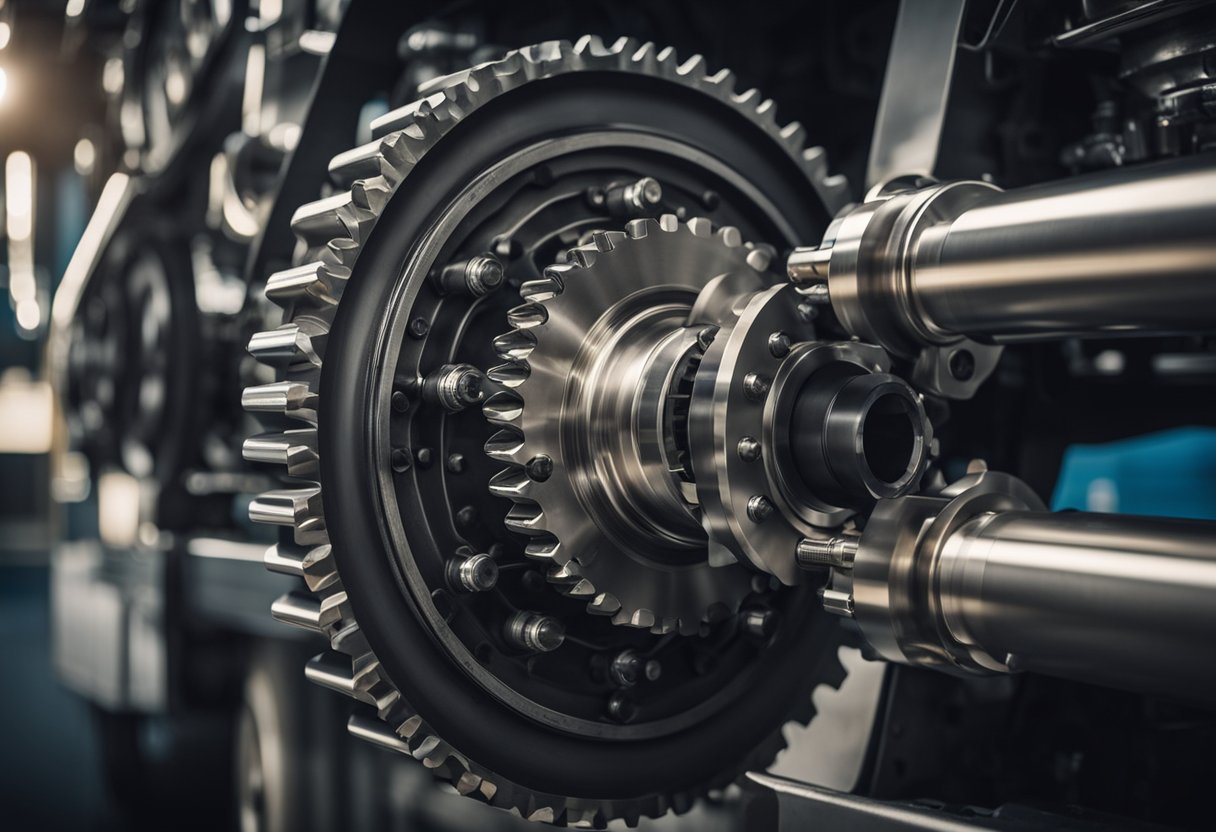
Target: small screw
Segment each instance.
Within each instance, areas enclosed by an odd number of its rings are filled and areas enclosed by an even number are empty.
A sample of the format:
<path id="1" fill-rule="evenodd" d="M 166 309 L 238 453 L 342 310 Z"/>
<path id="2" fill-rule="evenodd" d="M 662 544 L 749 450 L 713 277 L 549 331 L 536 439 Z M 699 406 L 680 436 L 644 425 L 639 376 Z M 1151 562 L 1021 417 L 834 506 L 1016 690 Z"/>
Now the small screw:
<path id="1" fill-rule="evenodd" d="M 452 562 L 449 567 L 452 584 L 454 588 L 470 592 L 483 592 L 492 589 L 496 584 L 499 574 L 499 568 L 494 559 L 487 554 L 478 553 L 457 562 Z"/>
<path id="2" fill-rule="evenodd" d="M 774 511 L 775 507 L 771 500 L 767 496 L 761 495 L 755 495 L 749 498 L 747 505 L 747 510 L 748 516 L 754 523 L 761 523 L 768 519 Z"/>
<path id="3" fill-rule="evenodd" d="M 516 613 L 507 622 L 504 629 L 504 634 L 509 641 L 518 647 L 536 652 L 550 652 L 557 649 L 563 644 L 565 637 L 564 627 L 560 621 L 550 616 L 525 611 Z"/>
<path id="4" fill-rule="evenodd" d="M 535 481 L 542 482 L 546 481 L 552 475 L 554 467 L 553 460 L 547 455 L 542 454 L 534 457 L 526 463 L 525 469 L 529 477 Z"/>
<path id="5" fill-rule="evenodd" d="M 423 469 L 429 468 L 433 462 L 433 450 L 427 447 L 423 447 L 415 451 L 414 456 L 417 463 Z"/>
<path id="6" fill-rule="evenodd" d="M 748 634 L 756 637 L 765 638 L 769 636 L 775 631 L 778 620 L 777 614 L 773 609 L 759 608 L 753 608 L 740 612 L 740 627 Z"/>
<path id="7" fill-rule="evenodd" d="M 771 354 L 777 358 L 783 358 L 789 354 L 792 345 L 792 341 L 789 335 L 783 332 L 773 332 L 768 339 L 768 346 Z"/>
<path id="8" fill-rule="evenodd" d="M 403 413 L 407 412 L 410 406 L 410 401 L 407 395 L 401 391 L 396 391 L 391 395 L 390 403 L 393 410 L 398 413 Z"/>
<path id="9" fill-rule="evenodd" d="M 455 474 L 461 473 L 465 470 L 466 462 L 464 455 L 459 453 L 451 453 L 446 460 L 446 468 L 448 472 Z"/>
<path id="10" fill-rule="evenodd" d="M 737 452 L 740 459 L 746 462 L 753 462 L 760 458 L 761 454 L 761 443 L 753 437 L 749 436 L 745 436 L 738 441 L 737 446 Z"/>
<path id="11" fill-rule="evenodd" d="M 609 716 L 618 721 L 624 723 L 632 719 L 636 711 L 635 707 L 624 694 L 618 692 L 613 694 L 609 699 L 608 706 L 608 712 Z"/>
<path id="12" fill-rule="evenodd" d="M 771 379 L 759 373 L 751 372 L 744 377 L 743 384 L 743 390 L 746 397 L 753 401 L 762 401 L 768 393 L 771 387 Z"/>
<path id="13" fill-rule="evenodd" d="M 455 519 L 458 525 L 465 529 L 471 527 L 478 521 L 478 513 L 476 508 L 471 505 L 466 505 L 457 511 Z"/>
<path id="14" fill-rule="evenodd" d="M 719 328 L 713 325 L 702 328 L 697 335 L 697 344 L 699 349 L 703 352 L 709 348 L 715 338 Z"/>
<path id="15" fill-rule="evenodd" d="M 429 332 L 429 324 L 423 317 L 416 317 L 408 324 L 408 332 L 411 337 L 416 339 L 420 339 L 426 336 Z"/>
<path id="16" fill-rule="evenodd" d="M 408 470 L 411 466 L 411 456 L 408 450 L 401 448 L 397 448 L 392 450 L 390 457 L 390 464 L 394 471 L 398 473 L 402 473 Z"/>

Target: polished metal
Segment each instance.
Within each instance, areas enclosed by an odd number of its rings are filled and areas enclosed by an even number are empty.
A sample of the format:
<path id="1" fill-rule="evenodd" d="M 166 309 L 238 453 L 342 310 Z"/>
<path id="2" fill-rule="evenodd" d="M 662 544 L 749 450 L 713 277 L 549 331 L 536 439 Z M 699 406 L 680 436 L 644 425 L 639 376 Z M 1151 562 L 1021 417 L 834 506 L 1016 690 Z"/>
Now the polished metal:
<path id="1" fill-rule="evenodd" d="M 589 612 L 610 616 L 615 623 L 662 632 L 695 633 L 708 617 L 737 611 L 750 583 L 742 567 L 716 568 L 708 562 L 700 505 L 672 435 L 687 393 L 679 388 L 714 339 L 712 329 L 728 317 L 733 295 L 722 287 L 758 289 L 773 279 L 763 274 L 768 255 L 744 244 L 736 228 L 713 229 L 703 218 L 681 223 L 671 214 L 628 222 L 624 232 L 601 232 L 520 290 L 525 303 L 508 314 L 515 328 L 494 340 L 503 365 L 489 370 L 489 378 L 507 388 L 486 401 L 486 414 L 504 430 L 489 448 L 510 447 L 510 454 L 495 457 L 512 464 L 493 479 L 491 489 L 516 503 L 508 524 L 531 535 L 528 555 L 547 566 L 546 576 L 560 591 L 587 601 Z M 539 481 L 522 462 L 542 455 L 550 460 L 548 475 Z M 553 558 L 558 551 L 571 553 L 559 564 Z"/>
<path id="2" fill-rule="evenodd" d="M 881 502 L 866 525 L 850 572 L 835 570 L 830 590 L 850 596 L 855 620 L 863 636 L 885 659 L 967 672 L 1037 672 L 1128 689 L 1205 700 L 1216 699 L 1216 603 L 1216 523 L 1081 513 L 1048 513 L 1024 484 L 1006 475 L 984 472 L 969 475 L 936 496 L 914 496 Z M 838 598 L 824 605 L 843 615 Z"/>
<path id="3" fill-rule="evenodd" d="M 909 174 L 932 175 L 935 170 L 966 0 L 902 0 L 888 58 L 870 151 L 866 180 L 867 187 L 878 185 L 896 176 Z"/>
<path id="4" fill-rule="evenodd" d="M 807 538 L 799 541 L 795 551 L 796 560 L 799 567 L 806 569 L 829 567 L 851 569 L 859 544 L 858 537 L 830 537 L 825 540 Z"/>
<path id="5" fill-rule="evenodd" d="M 439 273 L 438 282 L 441 289 L 446 292 L 462 292 L 473 297 L 481 297 L 497 289 L 502 285 L 505 273 L 502 262 L 491 253 L 483 253 L 472 257 L 465 261 L 448 265 Z"/>
<path id="6" fill-rule="evenodd" d="M 484 377 L 480 370 L 468 364 L 445 364 L 433 372 L 423 381 L 422 392 L 424 400 L 435 403 L 450 412 L 458 412 L 468 407 L 480 404 L 485 399 Z"/>
<path id="7" fill-rule="evenodd" d="M 489 554 L 477 553 L 452 561 L 450 567 L 449 583 L 461 591 L 470 592 L 483 592 L 491 590 L 497 584 L 499 573 L 497 562 Z"/>
<path id="8" fill-rule="evenodd" d="M 1002 343 L 1063 337 L 1211 331 L 1216 283 L 1216 155 L 1201 154 L 1167 162 L 1105 172 L 1008 192 L 982 182 L 930 183 L 914 177 L 891 181 L 871 193 L 869 201 L 835 220 L 818 248 L 796 250 L 787 263 L 788 274 L 801 293 L 821 297 L 824 284 L 835 314 L 852 335 L 914 361 L 913 380 L 921 388 L 950 397 L 968 398 L 993 369 Z"/>
<path id="9" fill-rule="evenodd" d="M 525 611 L 516 613 L 509 619 L 504 627 L 504 637 L 519 648 L 535 652 L 551 652 L 559 648 L 565 641 L 565 629 L 561 621 L 550 616 Z"/>

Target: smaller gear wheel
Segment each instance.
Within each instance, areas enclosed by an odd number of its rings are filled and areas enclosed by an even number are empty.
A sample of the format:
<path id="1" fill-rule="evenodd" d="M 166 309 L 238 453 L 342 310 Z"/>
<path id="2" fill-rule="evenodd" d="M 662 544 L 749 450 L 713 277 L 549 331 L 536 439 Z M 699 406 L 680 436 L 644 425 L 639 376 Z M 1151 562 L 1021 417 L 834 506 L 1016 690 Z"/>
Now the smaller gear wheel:
<path id="1" fill-rule="evenodd" d="M 525 303 L 508 313 L 512 329 L 494 341 L 503 363 L 488 374 L 502 388 L 487 400 L 484 413 L 501 429 L 487 444 L 488 455 L 509 465 L 491 481 L 491 491 L 515 502 L 506 520 L 509 527 L 530 537 L 527 556 L 548 563 L 547 576 L 564 594 L 586 599 L 589 613 L 612 616 L 613 623 L 661 632 L 696 633 L 703 624 L 736 612 L 750 587 L 750 573 L 739 565 L 712 566 L 686 450 L 679 445 L 688 415 L 688 381 L 718 325 L 731 317 L 741 290 L 755 292 L 772 285 L 769 248 L 744 243 L 735 227 L 715 229 L 702 217 L 681 223 L 671 215 L 629 222 L 624 232 L 599 232 L 521 289 Z"/>

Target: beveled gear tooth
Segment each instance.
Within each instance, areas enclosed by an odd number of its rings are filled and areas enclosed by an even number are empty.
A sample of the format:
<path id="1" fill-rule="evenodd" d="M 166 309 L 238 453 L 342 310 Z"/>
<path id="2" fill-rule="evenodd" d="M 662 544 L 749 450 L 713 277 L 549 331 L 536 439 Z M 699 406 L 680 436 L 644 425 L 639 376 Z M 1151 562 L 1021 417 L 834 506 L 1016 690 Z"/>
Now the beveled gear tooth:
<path id="1" fill-rule="evenodd" d="M 487 440 L 485 447 L 485 453 L 493 459 L 502 462 L 522 465 L 527 461 L 524 457 L 524 437 L 517 429 L 507 428 L 498 431 Z"/>
<path id="2" fill-rule="evenodd" d="M 513 499 L 527 499 L 535 484 L 525 471 L 517 468 L 509 468 L 494 475 L 489 482 L 489 492 L 496 496 Z"/>
<path id="3" fill-rule="evenodd" d="M 337 580 L 337 574 L 334 568 L 330 545 L 300 546 L 284 543 L 280 543 L 269 547 L 264 557 L 265 566 L 271 571 L 302 578 L 310 591 L 317 592 L 333 585 Z"/>
<path id="4" fill-rule="evenodd" d="M 704 80 L 707 85 L 717 88 L 728 93 L 733 93 L 733 88 L 735 80 L 734 73 L 728 69 L 724 68 L 714 73 L 706 76 Z"/>
<path id="5" fill-rule="evenodd" d="M 387 203 L 392 193 L 392 189 L 389 183 L 382 177 L 375 177 L 355 181 L 350 187 L 350 191 L 352 203 L 365 211 L 373 212 L 378 215 Z"/>
<path id="6" fill-rule="evenodd" d="M 542 303 L 526 303 L 511 309 L 508 313 L 508 323 L 517 329 L 531 329 L 542 325 L 548 321 L 548 310 Z"/>
<path id="7" fill-rule="evenodd" d="M 353 699 L 358 699 L 360 693 L 359 682 L 353 669 L 353 663 L 350 657 L 330 651 L 325 651 L 311 658 L 305 665 L 305 677 L 309 682 L 339 693 Z"/>
<path id="8" fill-rule="evenodd" d="M 349 272 L 339 267 L 320 261 L 314 261 L 277 272 L 268 279 L 265 294 L 269 300 L 282 308 L 287 308 L 294 304 L 304 304 L 319 308 L 335 305 L 339 300 Z"/>
<path id="9" fill-rule="evenodd" d="M 709 238 L 713 232 L 712 222 L 708 219 L 704 217 L 695 217 L 688 220 L 686 225 L 690 232 L 695 236 L 705 238 Z"/>
<path id="10" fill-rule="evenodd" d="M 352 236 L 343 216 L 353 207 L 352 197 L 350 191 L 344 191 L 306 204 L 297 209 L 291 220 L 291 228 L 298 238 L 305 242 L 309 247 L 322 246 L 332 239 L 347 236 Z"/>
<path id="11" fill-rule="evenodd" d="M 660 229 L 665 232 L 672 233 L 678 231 L 680 224 L 678 217 L 674 214 L 670 213 L 665 213 L 660 216 L 658 221 Z"/>
<path id="12" fill-rule="evenodd" d="M 756 247 L 747 253 L 746 262 L 750 267 L 759 272 L 763 272 L 767 270 L 771 264 L 773 259 L 773 254 L 767 247 Z"/>
<path id="13" fill-rule="evenodd" d="M 249 519 L 254 522 L 292 528 L 295 543 L 301 545 L 328 544 L 323 516 L 320 490 L 317 486 L 308 488 L 287 489 L 265 492 L 251 501 L 248 510 Z"/>
<path id="14" fill-rule="evenodd" d="M 657 49 L 654 43 L 649 41 L 642 44 L 636 49 L 630 57 L 631 62 L 635 64 L 639 64 L 644 71 L 651 69 L 655 64 Z"/>
<path id="15" fill-rule="evenodd" d="M 535 348 L 537 341 L 536 335 L 526 330 L 514 329 L 495 338 L 493 344 L 496 353 L 503 361 L 525 361 Z"/>
<path id="16" fill-rule="evenodd" d="M 570 559 L 565 554 L 559 540 L 554 536 L 546 534 L 530 540 L 525 547 L 525 556 L 535 561 L 561 564 L 566 562 Z"/>
<path id="17" fill-rule="evenodd" d="M 518 395 L 509 391 L 501 391 L 490 396 L 483 406 L 483 413 L 490 422 L 497 425 L 512 426 L 519 421 L 523 408 L 523 402 Z"/>
<path id="18" fill-rule="evenodd" d="M 660 229 L 659 222 L 653 218 L 640 218 L 629 221 L 625 227 L 625 232 L 630 239 L 641 239 Z"/>
<path id="19" fill-rule="evenodd" d="M 486 374 L 489 379 L 508 388 L 515 388 L 522 384 L 530 375 L 529 365 L 524 361 L 507 361 L 506 363 L 490 368 Z"/>
<path id="20" fill-rule="evenodd" d="M 520 288 L 520 295 L 524 300 L 532 302 L 540 302 L 551 299 L 561 293 L 564 288 L 564 271 L 557 266 L 550 266 L 545 269 L 542 277 L 524 282 Z"/>
<path id="21" fill-rule="evenodd" d="M 613 617 L 613 623 L 618 625 L 641 629 L 649 629 L 655 626 L 655 615 L 649 610 L 641 609 L 629 611 L 623 609 Z"/>
<path id="22" fill-rule="evenodd" d="M 801 156 L 805 168 L 816 178 L 821 178 L 827 176 L 827 163 L 826 152 L 822 146 L 813 146 L 803 150 Z"/>
<path id="23" fill-rule="evenodd" d="M 345 616 L 346 592 L 337 592 L 322 598 L 303 592 L 288 592 L 273 603 L 271 609 L 272 616 L 278 621 L 306 630 L 321 632 L 340 621 Z"/>
<path id="24" fill-rule="evenodd" d="M 515 503 L 504 519 L 504 523 L 508 528 L 523 534 L 532 534 L 542 531 L 544 519 L 542 511 L 538 505 L 525 503 Z"/>
<path id="25" fill-rule="evenodd" d="M 652 633 L 658 635 L 665 635 L 676 632 L 680 629 L 680 624 L 679 619 L 671 618 L 663 618 L 650 628 Z"/>
<path id="26" fill-rule="evenodd" d="M 678 76 L 698 77 L 703 76 L 706 71 L 706 60 L 701 54 L 695 54 L 678 66 L 676 72 Z"/>
<path id="27" fill-rule="evenodd" d="M 776 120 L 776 103 L 771 99 L 764 99 L 755 107 L 755 115 L 763 124 L 779 134 L 779 130 Z M 748 93 L 754 93 L 756 97 L 761 97 L 759 90 L 752 90 Z"/>
<path id="28" fill-rule="evenodd" d="M 580 268 L 585 269 L 590 268 L 595 262 L 601 250 L 595 242 L 587 245 L 578 246 L 569 250 L 569 254 L 570 262 Z"/>
<path id="29" fill-rule="evenodd" d="M 780 129 L 780 136 L 787 146 L 793 149 L 799 149 L 803 147 L 807 137 L 807 133 L 804 127 L 798 121 L 792 121 Z"/>
<path id="30" fill-rule="evenodd" d="M 593 584 L 587 578 L 583 578 L 563 588 L 564 595 L 576 598 L 587 597 L 596 595 L 596 590 Z"/>
<path id="31" fill-rule="evenodd" d="M 739 247 L 744 243 L 739 229 L 733 226 L 724 226 L 716 232 L 718 238 L 726 247 L 733 248 Z"/>
<path id="32" fill-rule="evenodd" d="M 409 167 L 400 151 L 401 144 L 397 135 L 391 135 L 382 139 L 378 139 L 340 153 L 330 161 L 328 169 L 331 180 L 339 187 L 350 189 L 357 180 L 383 177 L 390 187 L 397 185 Z"/>
<path id="33" fill-rule="evenodd" d="M 282 465 L 288 477 L 306 477 L 315 476 L 319 469 L 317 449 L 317 437 L 315 428 L 289 430 L 277 433 L 266 433 L 247 438 L 242 445 L 243 459 L 252 462 Z"/>
<path id="34" fill-rule="evenodd" d="M 348 731 L 350 735 L 362 740 L 370 742 L 384 749 L 412 756 L 410 746 L 374 714 L 353 713 L 348 720 Z"/>
<path id="35" fill-rule="evenodd" d="M 582 577 L 578 563 L 573 559 L 563 564 L 554 564 L 547 574 L 547 579 L 552 583 L 570 585 L 582 580 Z"/>
<path id="36" fill-rule="evenodd" d="M 251 337 L 247 347 L 248 352 L 261 363 L 274 367 L 288 367 L 303 364 L 319 367 L 321 362 L 313 342 L 314 334 L 297 323 L 287 323 L 276 329 L 258 332 Z M 324 337 L 323 327 L 318 323 L 308 329 L 318 330 L 315 334 L 319 337 Z"/>
<path id="37" fill-rule="evenodd" d="M 620 611 L 622 605 L 615 595 L 605 592 L 597 595 L 587 606 L 587 611 L 592 614 L 601 615 L 614 615 Z"/>
<path id="38" fill-rule="evenodd" d="M 247 387 L 242 394 L 242 406 L 247 412 L 279 415 L 316 425 L 316 414 L 319 398 L 305 383 L 285 381 Z"/>

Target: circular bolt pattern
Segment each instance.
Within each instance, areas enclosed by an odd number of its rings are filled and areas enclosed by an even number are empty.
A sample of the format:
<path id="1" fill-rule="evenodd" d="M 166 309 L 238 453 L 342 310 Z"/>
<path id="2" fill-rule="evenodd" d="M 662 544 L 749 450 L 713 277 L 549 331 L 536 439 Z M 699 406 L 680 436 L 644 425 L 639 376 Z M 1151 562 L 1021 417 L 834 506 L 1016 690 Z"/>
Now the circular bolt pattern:
<path id="1" fill-rule="evenodd" d="M 749 518 L 756 523 L 761 523 L 768 519 L 774 511 L 775 507 L 771 500 L 767 496 L 761 495 L 755 495 L 748 499 L 747 510 Z"/>
<path id="2" fill-rule="evenodd" d="M 764 375 L 754 372 L 750 372 L 744 377 L 743 384 L 743 390 L 746 397 L 753 401 L 762 401 L 767 395 L 771 387 L 771 379 Z"/>
<path id="3" fill-rule="evenodd" d="M 792 341 L 789 335 L 783 332 L 773 332 L 768 339 L 768 346 L 771 354 L 777 358 L 783 358 L 789 354 L 792 345 Z"/>
<path id="4" fill-rule="evenodd" d="M 749 436 L 745 436 L 738 441 L 737 448 L 738 457 L 746 462 L 753 462 L 757 460 L 761 457 L 761 445 L 759 441 L 753 437 Z"/>
<path id="5" fill-rule="evenodd" d="M 499 574 L 499 568 L 494 559 L 487 554 L 479 553 L 466 558 L 458 563 L 454 571 L 455 583 L 459 588 L 469 592 L 482 592 L 490 590 L 496 585 Z"/>
<path id="6" fill-rule="evenodd" d="M 526 467 L 526 471 L 529 477 L 535 481 L 542 482 L 547 480 L 553 474 L 553 461 L 549 456 L 542 454 L 534 457 L 527 462 Z"/>

